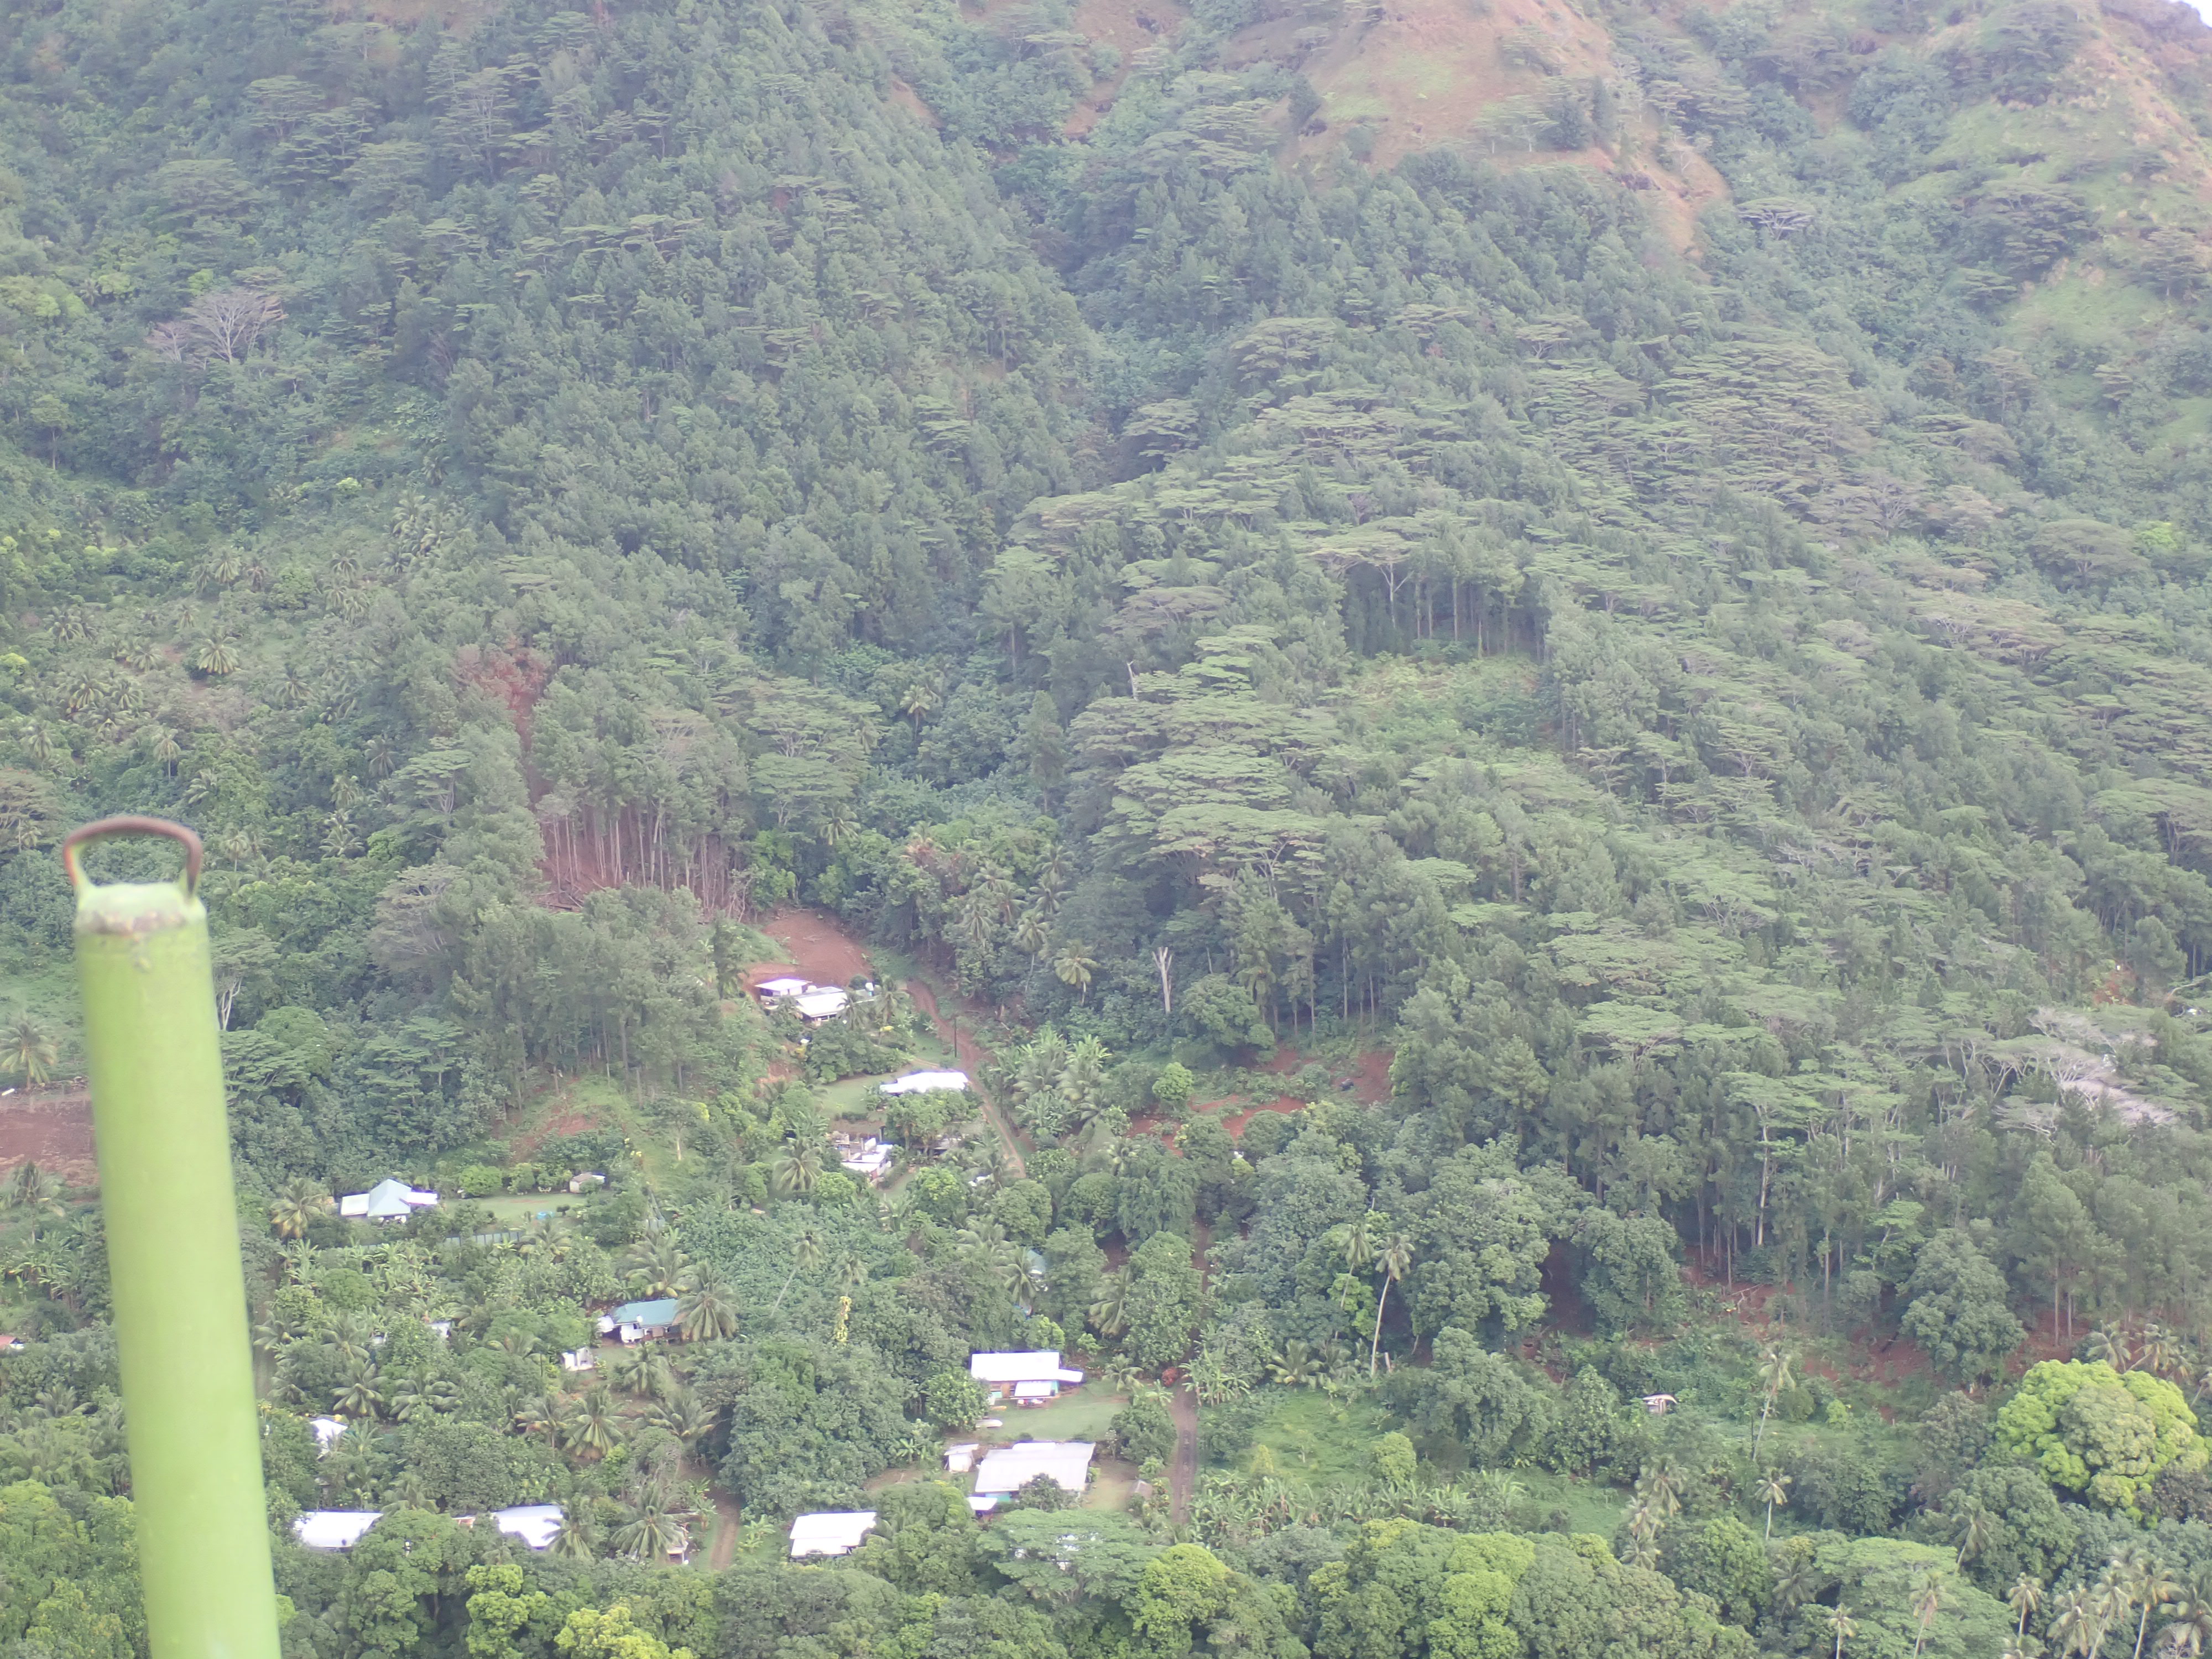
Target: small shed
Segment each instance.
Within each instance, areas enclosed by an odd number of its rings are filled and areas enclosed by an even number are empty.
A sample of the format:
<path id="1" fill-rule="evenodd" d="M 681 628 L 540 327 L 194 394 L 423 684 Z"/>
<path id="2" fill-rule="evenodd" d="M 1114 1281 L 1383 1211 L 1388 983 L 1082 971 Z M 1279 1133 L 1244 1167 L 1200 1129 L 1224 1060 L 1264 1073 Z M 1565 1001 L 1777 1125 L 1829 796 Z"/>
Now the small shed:
<path id="1" fill-rule="evenodd" d="M 579 1194 L 606 1185 L 606 1176 L 600 1172 L 586 1171 L 574 1174 L 568 1182 L 568 1190 L 573 1194 Z"/>
<path id="2" fill-rule="evenodd" d="M 380 1519 L 381 1511 L 305 1511 L 294 1522 L 295 1534 L 305 1547 L 325 1551 L 349 1551 Z"/>
<path id="3" fill-rule="evenodd" d="M 947 1448 L 944 1455 L 945 1468 L 949 1474 L 965 1474 L 970 1472 L 981 1450 L 980 1443 L 967 1443 Z"/>
<path id="4" fill-rule="evenodd" d="M 333 1417 L 317 1417 L 310 1419 L 309 1426 L 318 1444 L 319 1455 L 326 1456 L 339 1438 L 348 1432 L 349 1425 L 342 1419 Z"/>
<path id="5" fill-rule="evenodd" d="M 804 1514 L 795 1517 L 790 1530 L 790 1555 L 794 1559 L 808 1557 L 843 1557 L 858 1547 L 878 1518 L 874 1510 Z"/>
<path id="6" fill-rule="evenodd" d="M 760 982 L 755 988 L 755 994 L 764 1005 L 771 1005 L 785 996 L 795 998 L 814 988 L 805 979 L 794 976 L 780 976 Z"/>
<path id="7" fill-rule="evenodd" d="M 1656 1416 L 1667 1414 L 1678 1402 L 1676 1397 L 1670 1394 L 1656 1394 L 1641 1397 L 1641 1402 L 1648 1413 Z"/>
<path id="8" fill-rule="evenodd" d="M 560 1357 L 562 1370 L 572 1372 L 589 1371 L 596 1369 L 596 1351 L 589 1346 L 572 1351 L 562 1351 Z"/>

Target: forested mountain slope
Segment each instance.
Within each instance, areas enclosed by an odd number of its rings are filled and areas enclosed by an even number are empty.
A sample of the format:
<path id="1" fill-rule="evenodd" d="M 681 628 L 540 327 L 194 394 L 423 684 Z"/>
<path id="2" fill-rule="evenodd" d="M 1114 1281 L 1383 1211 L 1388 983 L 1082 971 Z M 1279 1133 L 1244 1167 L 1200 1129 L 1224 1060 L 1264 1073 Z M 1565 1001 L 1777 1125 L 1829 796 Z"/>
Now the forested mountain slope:
<path id="1" fill-rule="evenodd" d="M 519 1494 L 667 1517 L 683 1458 L 704 1454 L 749 1515 L 844 1504 L 955 1426 L 966 1349 L 1060 1344 L 1151 1371 L 1194 1359 L 1220 1480 L 1194 1506 L 1204 1562 L 1114 1530 L 1073 1597 L 1018 1565 L 1052 1541 L 917 1506 L 836 1589 L 747 1566 L 715 1608 L 637 1567 L 556 1583 L 560 1614 L 484 1607 L 545 1652 L 567 1612 L 628 1594 L 659 1638 L 730 1652 L 1454 1652 L 1610 1650 L 1843 1652 L 1851 1604 L 1885 1653 L 1991 1650 L 2015 1577 L 2079 1591 L 2160 1515 L 2167 1568 L 2212 1566 L 2200 1450 L 2154 1373 L 2202 1365 L 2212 1037 L 2211 29 L 2162 0 L 1692 8 L 1468 1 L 673 1 L 574 10 L 144 1 L 20 9 L 0 20 L 1 967 L 24 1076 L 74 1068 L 58 835 L 103 811 L 165 811 L 206 832 L 242 1184 L 251 1209 L 320 1246 L 254 1264 L 283 1443 L 273 1508 L 342 1499 L 455 1510 Z M 1002 1091 L 1036 1142 L 1029 1178 L 919 1170 L 886 1232 L 836 1168 L 787 1032 L 732 998 L 732 925 L 796 898 L 922 963 L 1005 1022 Z M 1719 1281 L 1789 1331 L 1909 1336 L 1949 1383 L 1981 1388 L 2096 1330 L 2134 1382 L 2056 1370 L 1996 1414 L 1955 1393 L 1904 1450 L 1836 1394 L 1776 1469 L 1766 1418 L 1817 1402 L 1778 1342 L 1757 1387 L 1713 1329 L 1655 1351 Z M 518 1184 L 549 1098 L 595 1072 L 618 1137 L 556 1143 L 617 1176 L 580 1237 L 354 1237 L 313 1201 L 398 1170 Z M 21 1182 L 18 1278 L 58 1339 L 5 1382 L 11 1407 L 104 1389 L 97 1226 L 53 1226 L 39 1183 Z M 690 1344 L 618 1457 L 605 1389 L 563 1395 L 546 1357 L 616 1291 L 684 1294 Z M 405 1638 L 363 1635 L 370 1562 L 292 1562 L 304 1654 L 455 1650 L 483 1548 L 448 1528 Z M 1392 1445 L 1379 1487 L 1285 1482 L 1254 1404 L 1327 1379 Z M 1288 1047 L 1309 1101 L 1362 1050 L 1392 1053 L 1389 1099 L 1160 1136 L 1191 1092 Z M 0 1435 L 50 1485 L 112 1491 L 113 1452 L 58 1455 L 51 1403 Z M 331 1405 L 386 1433 L 374 1453 L 319 1469 L 301 1419 Z M 1401 1639 L 1388 1586 L 1438 1577 L 1465 1592 Z M 1643 1475 L 1615 1556 L 1587 1534 L 1594 1492 Z M 1144 1396 L 1117 1432 L 1138 1464 L 1176 1427 Z M 416 1316 L 445 1308 L 466 1355 L 423 1348 Z M 1624 1391 L 1688 1402 L 1667 1422 L 1620 1409 Z M 2094 1406 L 2143 1441 L 2083 1445 Z M 1502 1480 L 1563 1481 L 1557 1512 Z"/>

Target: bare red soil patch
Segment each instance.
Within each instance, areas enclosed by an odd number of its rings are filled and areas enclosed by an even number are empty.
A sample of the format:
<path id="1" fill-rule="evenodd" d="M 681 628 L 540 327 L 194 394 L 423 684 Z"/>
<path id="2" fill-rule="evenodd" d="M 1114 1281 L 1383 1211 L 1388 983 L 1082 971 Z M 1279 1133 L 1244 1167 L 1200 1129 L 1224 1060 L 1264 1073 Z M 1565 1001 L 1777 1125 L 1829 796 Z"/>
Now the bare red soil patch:
<path id="1" fill-rule="evenodd" d="M 855 977 L 873 978 L 874 971 L 863 948 L 836 921 L 814 910 L 792 908 L 778 912 L 760 924 L 760 930 L 789 953 L 781 961 L 756 964 L 748 969 L 744 980 L 748 988 L 767 979 L 793 973 L 819 985 L 846 986 Z"/>
<path id="2" fill-rule="evenodd" d="M 89 1097 L 81 1083 L 27 1091 L 11 1091 L 0 1098 L 0 1169 L 11 1169 L 26 1161 L 36 1162 L 42 1170 L 59 1175 L 74 1186 L 92 1186 L 97 1178 Z"/>

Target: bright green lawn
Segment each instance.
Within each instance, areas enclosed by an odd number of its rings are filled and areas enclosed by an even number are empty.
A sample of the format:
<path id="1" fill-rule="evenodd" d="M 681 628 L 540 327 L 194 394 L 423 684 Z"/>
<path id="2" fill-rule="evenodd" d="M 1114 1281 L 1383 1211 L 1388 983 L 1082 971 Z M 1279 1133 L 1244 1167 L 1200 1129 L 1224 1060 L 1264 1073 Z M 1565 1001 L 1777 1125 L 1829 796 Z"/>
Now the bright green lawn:
<path id="1" fill-rule="evenodd" d="M 1267 1445 L 1283 1477 L 1316 1484 L 1369 1480 L 1377 1478 L 1373 1456 L 1374 1443 L 1389 1430 L 1387 1412 L 1370 1400 L 1333 1401 L 1319 1390 L 1304 1390 L 1286 1397 L 1255 1430 L 1253 1443 Z"/>
<path id="2" fill-rule="evenodd" d="M 979 1438 L 986 1444 L 1010 1443 L 1018 1439 L 1098 1441 L 1106 1438 L 1112 1418 L 1127 1404 L 1127 1396 L 1109 1395 L 1095 1388 L 1085 1387 L 1073 1390 L 1047 1407 L 1016 1408 L 1012 1407 L 993 1412 L 1005 1425 L 1001 1429 L 978 1431 Z"/>

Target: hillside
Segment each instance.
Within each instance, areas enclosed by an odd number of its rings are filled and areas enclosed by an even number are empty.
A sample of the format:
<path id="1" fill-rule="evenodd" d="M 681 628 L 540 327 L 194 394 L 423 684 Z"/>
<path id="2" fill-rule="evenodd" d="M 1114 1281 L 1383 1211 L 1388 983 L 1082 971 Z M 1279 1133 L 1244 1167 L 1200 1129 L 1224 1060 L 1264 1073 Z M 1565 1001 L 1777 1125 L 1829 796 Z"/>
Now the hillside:
<path id="1" fill-rule="evenodd" d="M 130 3 L 0 16 L 0 994 L 4 1297 L 0 1506 L 0 1636 L 56 1653 L 143 1651 L 122 1543 L 128 1475 L 84 1122 L 58 836 L 103 811 L 160 811 L 203 830 L 277 1530 L 302 1508 L 383 1510 L 351 1555 L 279 1550 L 293 1659 L 518 1655 L 1589 1655 L 2194 1653 L 2211 1589 L 2212 1493 L 2192 1407 L 2212 1363 L 2212 28 L 2168 0 L 1700 6 L 1522 0 L 654 0 L 623 6 Z M 1101 1446 L 1079 1515 L 1037 1488 L 979 1526 L 940 1454 L 1029 1433 Z M 1064 1352 L 1086 1382 L 990 1425 L 965 1367 L 976 1349 Z M 668 1345 L 563 1370 L 611 1304 L 674 1297 Z M 786 1565 L 791 1516 L 875 1505 L 878 1535 L 841 1565 Z M 339 1219 L 329 1200 L 396 1173 L 446 1195 L 398 1231 Z M 563 1506 L 557 1548 L 536 1558 L 455 1518 L 524 1501 Z M 853 994 L 820 1025 L 754 993 L 785 969 Z M 973 1086 L 886 1098 L 879 1079 L 958 1061 Z M 849 1156 L 871 1134 L 902 1149 L 882 1188 Z"/>

